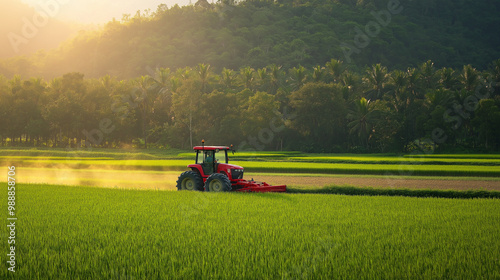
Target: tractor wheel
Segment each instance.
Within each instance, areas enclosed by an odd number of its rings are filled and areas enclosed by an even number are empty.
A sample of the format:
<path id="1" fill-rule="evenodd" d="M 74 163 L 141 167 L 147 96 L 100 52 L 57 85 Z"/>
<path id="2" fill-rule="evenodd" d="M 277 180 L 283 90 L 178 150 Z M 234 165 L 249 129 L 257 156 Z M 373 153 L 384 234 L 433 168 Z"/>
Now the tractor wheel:
<path id="1" fill-rule="evenodd" d="M 231 183 L 228 177 L 224 174 L 219 173 L 215 173 L 208 177 L 205 183 L 205 191 L 216 192 L 226 192 L 231 191 Z"/>
<path id="2" fill-rule="evenodd" d="M 197 172 L 193 171 L 185 171 L 178 177 L 177 184 L 177 189 L 180 190 L 187 190 L 202 191 L 203 189 L 203 181 L 201 177 Z"/>

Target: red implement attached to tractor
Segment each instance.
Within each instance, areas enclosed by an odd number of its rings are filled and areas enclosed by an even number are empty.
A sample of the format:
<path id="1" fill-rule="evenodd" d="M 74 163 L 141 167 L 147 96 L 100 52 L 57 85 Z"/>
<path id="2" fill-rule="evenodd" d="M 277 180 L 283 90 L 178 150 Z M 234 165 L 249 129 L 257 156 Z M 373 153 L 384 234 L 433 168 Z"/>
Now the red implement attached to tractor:
<path id="1" fill-rule="evenodd" d="M 228 191 L 249 192 L 286 192 L 286 185 L 272 186 L 264 182 L 248 181 L 243 179 L 244 168 L 240 166 L 228 163 L 228 151 L 234 151 L 230 148 L 226 146 L 195 146 L 196 158 L 195 164 L 187 165 L 192 171 L 186 171 L 181 174 L 177 181 L 177 190 L 192 190 L 218 192 Z"/>

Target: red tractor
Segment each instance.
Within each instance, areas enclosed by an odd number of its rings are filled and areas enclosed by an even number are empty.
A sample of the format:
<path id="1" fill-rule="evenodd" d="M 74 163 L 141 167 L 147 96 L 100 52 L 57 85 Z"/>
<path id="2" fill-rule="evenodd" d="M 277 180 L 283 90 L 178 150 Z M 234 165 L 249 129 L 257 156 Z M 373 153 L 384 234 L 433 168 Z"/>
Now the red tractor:
<path id="1" fill-rule="evenodd" d="M 195 146 L 196 156 L 195 164 L 187 165 L 192 171 L 186 171 L 181 174 L 177 181 L 177 190 L 194 190 L 199 191 L 222 192 L 234 191 L 245 192 L 286 192 L 286 185 L 272 186 L 263 182 L 248 181 L 243 179 L 244 168 L 240 166 L 228 164 L 228 151 L 233 149 L 226 146 L 206 146 Z"/>

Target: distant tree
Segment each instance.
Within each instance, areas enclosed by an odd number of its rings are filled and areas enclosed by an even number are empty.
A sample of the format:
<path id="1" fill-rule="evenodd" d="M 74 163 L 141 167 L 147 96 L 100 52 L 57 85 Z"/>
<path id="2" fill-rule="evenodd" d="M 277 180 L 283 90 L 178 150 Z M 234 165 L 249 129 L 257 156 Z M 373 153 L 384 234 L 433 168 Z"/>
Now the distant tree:
<path id="1" fill-rule="evenodd" d="M 148 76 L 142 76 L 134 81 L 136 86 L 135 91 L 136 92 L 135 96 L 134 103 L 138 104 L 138 107 L 141 113 L 141 117 L 142 123 L 141 127 L 142 129 L 142 135 L 144 142 L 144 148 L 147 149 L 148 147 L 148 139 L 150 135 L 150 121 L 154 100 L 156 99 L 158 91 L 155 90 L 155 81 L 152 77 Z"/>
<path id="2" fill-rule="evenodd" d="M 356 98 L 361 94 L 360 90 L 361 82 L 361 77 L 355 73 L 347 71 L 345 71 L 341 76 L 339 82 L 340 80 L 340 83 L 343 87 L 343 96 L 346 101 L 354 100 Z"/>
<path id="3" fill-rule="evenodd" d="M 355 135 L 358 137 L 360 143 L 365 146 L 366 149 L 368 149 L 370 137 L 374 125 L 378 120 L 377 118 L 378 112 L 374 110 L 370 103 L 370 100 L 366 100 L 363 96 L 360 100 L 354 102 L 353 108 L 349 110 L 347 117 L 349 121 L 348 126 L 350 134 Z"/>
<path id="4" fill-rule="evenodd" d="M 459 87 L 460 84 L 457 78 L 455 70 L 451 68 L 443 68 L 438 71 L 438 75 L 440 76 L 439 81 L 440 86 L 446 89 L 455 90 Z"/>
<path id="5" fill-rule="evenodd" d="M 480 81 L 480 76 L 478 71 L 470 65 L 466 65 L 465 67 L 464 65 L 462 72 L 459 77 L 460 82 L 465 90 L 470 93 L 473 92 Z"/>
<path id="6" fill-rule="evenodd" d="M 202 129 L 201 133 L 206 141 L 212 143 L 227 143 L 227 144 L 240 142 L 242 138 L 242 123 L 245 118 L 243 113 L 241 113 L 239 103 L 238 105 L 236 94 L 223 92 L 215 90 L 205 96 L 201 102 L 203 104 L 200 109 L 200 115 L 203 116 L 201 120 Z"/>
<path id="7" fill-rule="evenodd" d="M 54 139 L 53 146 L 59 146 L 63 140 L 68 145 L 74 145 L 73 141 L 75 138 L 77 143 L 80 137 L 86 137 L 83 133 L 85 122 L 85 112 L 83 100 L 87 94 L 87 85 L 84 79 L 84 75 L 80 73 L 68 73 L 61 78 L 55 79 L 49 84 L 48 95 L 49 101 L 44 109 L 44 116 L 51 126 L 51 133 Z"/>
<path id="8" fill-rule="evenodd" d="M 333 79 L 333 82 L 337 82 L 345 70 L 344 67 L 343 62 L 335 59 L 331 59 L 330 61 L 326 63 L 326 68 Z"/>
<path id="9" fill-rule="evenodd" d="M 262 69 L 257 69 L 257 76 L 260 90 L 266 90 L 268 87 L 269 80 L 269 76 L 267 72 L 267 68 L 260 68 Z"/>
<path id="10" fill-rule="evenodd" d="M 406 75 L 407 79 L 406 88 L 409 95 L 409 100 L 411 104 L 415 99 L 423 99 L 425 95 L 425 89 L 422 84 L 421 76 L 422 76 L 420 72 L 417 69 L 413 68 L 409 68 L 407 71 Z"/>
<path id="11" fill-rule="evenodd" d="M 269 66 L 270 86 L 270 93 L 275 94 L 278 90 L 283 84 L 283 74 L 281 69 L 282 67 L 275 64 L 273 64 Z"/>
<path id="12" fill-rule="evenodd" d="M 475 116 L 472 121 L 472 125 L 477 128 L 479 136 L 479 140 L 483 143 L 485 148 L 489 149 L 493 147 L 498 148 L 500 141 L 500 133 L 498 129 L 500 126 L 500 111 L 499 107 L 494 100 L 490 99 L 484 99 L 479 102 L 477 110 L 475 112 Z"/>
<path id="13" fill-rule="evenodd" d="M 202 93 L 206 93 L 207 88 L 206 87 L 212 73 L 211 73 L 210 69 L 210 65 L 206 64 L 198 64 L 197 68 L 196 69 L 197 73 L 199 76 L 201 83 L 201 89 Z"/>
<path id="14" fill-rule="evenodd" d="M 439 78 L 436 69 L 434 68 L 434 64 L 432 61 L 428 60 L 428 61 L 424 63 L 420 66 L 419 71 L 421 74 L 420 78 L 422 79 L 422 83 L 424 88 L 428 90 L 430 90 L 435 89 L 438 85 L 437 83 Z"/>
<path id="15" fill-rule="evenodd" d="M 307 75 L 306 70 L 303 66 L 299 66 L 297 67 L 293 67 L 290 71 L 290 83 L 293 91 L 294 90 L 298 90 L 305 84 L 307 80 Z"/>
<path id="16" fill-rule="evenodd" d="M 325 71 L 324 73 L 325 68 L 318 65 L 313 68 L 313 71 L 312 78 L 314 82 L 319 82 L 323 81 L 323 80 L 325 76 Z"/>
<path id="17" fill-rule="evenodd" d="M 245 67 L 240 69 L 240 79 L 244 87 L 249 89 L 252 90 L 253 90 L 254 83 L 255 77 L 255 71 L 253 68 L 249 67 Z"/>
<path id="18" fill-rule="evenodd" d="M 183 81 L 183 84 L 173 93 L 172 100 L 172 106 L 174 121 L 174 123 L 178 123 L 187 132 L 187 139 L 189 139 L 189 146 L 193 147 L 193 138 L 197 128 L 201 125 L 202 118 L 200 115 L 200 110 L 204 104 L 200 103 L 202 99 L 201 84 L 193 79 L 188 79 Z"/>
<path id="19" fill-rule="evenodd" d="M 221 79 L 220 81 L 226 90 L 234 89 L 233 88 L 233 87 L 235 80 L 235 74 L 233 70 L 225 68 L 224 67 L 221 73 Z"/>
<path id="20" fill-rule="evenodd" d="M 379 64 L 377 64 L 366 70 L 366 75 L 363 79 L 363 81 L 369 89 L 366 93 L 366 96 L 375 100 L 382 98 L 385 93 L 385 88 L 387 83 L 389 79 L 389 76 L 387 72 L 387 68 Z"/>
<path id="21" fill-rule="evenodd" d="M 493 62 L 492 76 L 493 78 L 494 95 L 500 95 L 500 59 L 498 59 Z"/>
<path id="22" fill-rule="evenodd" d="M 257 91 L 254 95 L 249 98 L 243 111 L 243 115 L 241 127 L 245 138 L 253 137 L 258 139 L 258 143 L 255 143 L 254 149 L 261 150 L 268 149 L 273 146 L 277 139 L 277 131 L 273 132 L 270 127 L 272 125 L 276 125 L 276 112 L 279 108 L 279 104 L 274 95 L 264 92 Z"/>
<path id="23" fill-rule="evenodd" d="M 311 149 L 316 151 L 331 152 L 335 150 L 339 150 L 345 143 L 346 136 L 345 133 L 345 124 L 346 108 L 344 99 L 342 97 L 340 88 L 336 85 L 321 83 L 307 83 L 297 91 L 293 92 L 290 97 L 290 103 L 294 109 L 297 116 L 292 122 L 292 127 L 305 137 L 304 142 L 309 144 L 303 149 Z"/>
<path id="24" fill-rule="evenodd" d="M 388 82 L 390 89 L 387 99 L 389 103 L 394 110 L 399 113 L 404 114 L 405 111 L 409 104 L 409 98 L 407 90 L 407 84 L 408 82 L 407 73 L 400 70 L 394 70 L 391 74 Z"/>

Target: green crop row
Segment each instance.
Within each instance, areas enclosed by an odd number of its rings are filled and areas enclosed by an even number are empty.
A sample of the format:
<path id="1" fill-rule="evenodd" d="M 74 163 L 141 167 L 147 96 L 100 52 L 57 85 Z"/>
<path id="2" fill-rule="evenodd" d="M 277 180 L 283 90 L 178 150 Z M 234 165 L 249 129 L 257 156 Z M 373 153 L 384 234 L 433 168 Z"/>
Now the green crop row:
<path id="1" fill-rule="evenodd" d="M 500 176 L 500 166 L 457 165 L 447 165 L 391 164 L 363 164 L 341 163 L 321 163 L 299 162 L 251 162 L 243 161 L 241 162 L 230 162 L 243 166 L 246 171 L 253 172 L 299 173 L 351 174 L 388 175 L 413 176 L 472 176 L 495 177 Z M 193 161 L 187 160 L 70 160 L 66 161 L 60 160 L 24 160 L 17 162 L 13 160 L 8 164 L 16 164 L 28 167 L 33 166 L 57 167 L 111 169 L 165 170 L 186 170 L 188 165 L 193 163 Z"/>
<path id="2" fill-rule="evenodd" d="M 270 172 L 311 173 L 347 174 L 393 175 L 408 176 L 414 175 L 425 176 L 473 176 L 496 177 L 500 176 L 500 166 L 494 166 L 445 165 L 422 165 L 400 164 L 386 164 L 382 165 L 370 164 L 357 164 L 311 163 L 289 162 L 241 162 L 240 164 L 245 167 L 245 170 L 252 172 Z"/>
<path id="3" fill-rule="evenodd" d="M 145 150 L 137 149 L 133 150 L 125 149 L 106 149 L 102 148 L 94 149 L 74 149 L 52 148 L 0 148 L 0 156 L 5 157 L 21 156 L 34 158 L 43 157 L 57 158 L 63 157 L 69 159 L 67 160 L 78 158 L 101 158 L 124 159 L 169 159 L 176 158 L 180 151 L 176 149 L 151 149 Z"/>
<path id="4" fill-rule="evenodd" d="M 303 157 L 291 157 L 286 160 L 290 161 L 309 162 L 338 163 L 360 163 L 383 164 L 421 164 L 452 165 L 488 165 L 493 166 L 497 165 L 500 166 L 500 159 L 487 159 L 465 158 L 454 158 L 410 157 L 377 157 L 355 156 L 309 156 Z"/>
<path id="5" fill-rule="evenodd" d="M 500 154 L 421 154 L 417 155 L 404 155 L 404 157 L 413 157 L 432 158 L 440 158 L 461 159 L 495 159 L 500 160 Z"/>
<path id="6" fill-rule="evenodd" d="M 6 267 L 7 253 L 1 254 L 0 260 L 4 265 L 0 272 L 0 279 L 268 279 L 500 279 L 500 199 L 457 200 L 437 198 L 377 197 L 301 194 L 264 194 L 140 191 L 42 185 L 17 185 L 16 273 L 9 273 Z M 6 208 L 7 192 L 0 192 L 2 207 Z M 6 221 L 7 212 L 5 208 L 1 217 Z M 1 183 L 0 188 L 6 189 L 6 183 Z"/>
<path id="7" fill-rule="evenodd" d="M 290 193 L 317 194 L 332 194 L 366 196 L 393 196 L 416 197 L 428 197 L 451 198 L 467 199 L 476 198 L 500 198 L 500 192 L 496 191 L 476 190 L 461 191 L 449 190 L 438 190 L 400 189 L 380 188 L 345 186 L 328 186 L 320 188 L 301 188 L 287 187 L 287 192 Z"/>

